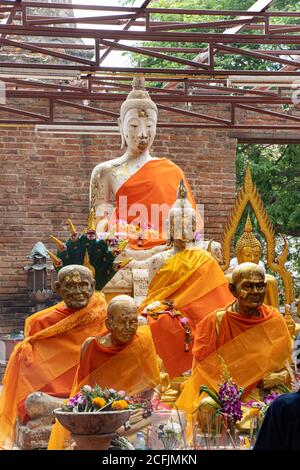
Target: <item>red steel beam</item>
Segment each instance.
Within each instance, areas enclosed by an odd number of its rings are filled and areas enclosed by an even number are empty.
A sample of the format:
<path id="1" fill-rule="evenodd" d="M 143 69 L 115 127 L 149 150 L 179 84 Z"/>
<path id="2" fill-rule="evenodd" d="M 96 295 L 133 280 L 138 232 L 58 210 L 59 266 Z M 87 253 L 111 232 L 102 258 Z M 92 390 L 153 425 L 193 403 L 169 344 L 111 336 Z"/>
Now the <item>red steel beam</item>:
<path id="1" fill-rule="evenodd" d="M 104 21 L 113 20 L 117 20 L 121 19 L 128 20 L 135 18 L 136 15 L 125 14 L 127 15 L 112 15 L 95 17 L 91 17 L 73 18 L 67 17 L 63 18 L 59 17 L 57 18 L 49 17 L 45 19 L 40 19 L 28 21 L 28 24 L 32 26 L 46 25 L 57 24 L 90 23 L 90 22 L 95 23 L 100 23 L 100 24 Z"/>
<path id="2" fill-rule="evenodd" d="M 82 94 L 83 88 L 60 84 L 53 84 L 37 81 L 31 81 L 11 78 L 1 77 L 0 80 L 6 83 L 14 85 L 23 85 L 30 88 L 41 88 L 56 89 L 60 89 L 65 91 L 76 92 L 81 92 Z"/>
<path id="3" fill-rule="evenodd" d="M 49 119 L 49 117 L 45 115 L 34 113 L 27 111 L 14 108 L 7 106 L 0 105 L 0 110 L 6 112 L 15 114 L 19 114 L 25 116 L 39 118 L 43 120 L 44 121 L 48 121 Z"/>
<path id="4" fill-rule="evenodd" d="M 282 130 L 299 130 L 300 126 L 268 125 L 261 125 L 257 124 L 249 125 L 227 125 L 217 124 L 203 123 L 205 124 L 197 123 L 188 123 L 184 122 L 178 123 L 167 123 L 159 122 L 157 126 L 159 128 L 193 128 L 216 129 L 243 129 L 251 130 L 255 129 L 264 130 L 275 130 L 273 131 Z M 69 125 L 94 126 L 96 125 L 103 126 L 117 126 L 117 122 L 103 121 L 104 122 L 96 121 L 87 121 L 83 122 L 79 121 L 47 121 L 47 124 L 60 125 L 64 126 Z M 21 125 L 32 126 L 38 124 L 45 124 L 45 121 L 37 120 L 26 121 L 16 120 L 0 120 L 0 124 L 2 128 Z"/>
<path id="5" fill-rule="evenodd" d="M 147 8 L 147 12 L 152 13 L 157 13 L 168 14 L 172 13 L 182 15 L 182 14 L 214 16 L 241 16 L 239 15 L 248 16 L 260 16 L 264 13 L 260 11 L 238 10 L 225 10 L 189 9 L 152 8 Z M 76 3 L 69 4 L 53 3 L 47 3 L 47 8 L 57 9 L 93 10 L 98 11 L 139 12 L 140 7 L 107 6 L 91 5 Z M 268 12 L 269 16 L 280 17 L 300 17 L 300 12 Z M 45 3 L 41 2 L 34 2 L 26 1 L 26 7 L 45 8 Z M 16 5 L 15 1 L 9 0 L 1 0 L 2 5 Z"/>
<path id="6" fill-rule="evenodd" d="M 105 115 L 118 118 L 120 113 L 116 113 L 111 111 L 93 107 L 92 106 L 88 106 L 82 105 L 68 101 L 62 100 L 59 99 L 54 101 L 55 104 L 59 104 L 63 106 L 72 107 L 85 111 L 90 112 L 97 114 Z"/>
<path id="7" fill-rule="evenodd" d="M 128 21 L 128 23 L 124 26 L 123 31 L 129 30 L 131 26 L 135 23 L 135 21 L 141 13 L 145 11 L 145 10 L 148 6 L 150 4 L 151 0 L 144 0 L 144 2 L 142 4 L 136 12 L 136 16 Z M 111 51 L 112 49 L 110 46 L 104 53 L 100 59 L 100 64 L 105 60 Z M 120 40 L 116 39 L 115 41 L 116 43 Z"/>
<path id="8" fill-rule="evenodd" d="M 253 19 L 252 17 L 248 19 L 238 20 L 232 20 L 212 22 L 190 23 L 180 23 L 172 25 L 160 25 L 156 26 L 151 24 L 151 30 L 155 31 L 172 30 L 188 29 L 195 28 L 203 29 L 212 28 L 225 28 L 239 25 L 248 24 L 257 21 L 264 21 L 264 16 L 263 18 Z"/>
<path id="9" fill-rule="evenodd" d="M 122 89 L 131 91 L 132 89 L 132 85 L 130 84 L 122 84 L 111 82 L 105 80 L 101 80 L 97 79 L 92 81 L 92 83 L 93 87 L 98 84 L 100 85 L 107 86 L 111 87 L 115 89 Z M 145 89 L 150 92 L 155 93 L 169 93 L 169 91 L 162 88 L 150 87 L 146 86 Z M 176 90 L 175 92 L 176 96 L 178 94 L 183 94 L 183 91 L 179 90 Z"/>
<path id="10" fill-rule="evenodd" d="M 231 52 L 234 54 L 249 56 L 269 61 L 281 63 L 287 65 L 292 65 L 296 67 L 300 67 L 300 62 L 295 61 L 286 59 L 282 59 L 279 57 L 266 54 L 259 52 L 247 50 L 245 49 L 228 46 L 225 46 L 221 44 L 215 44 L 215 49 L 220 50 L 225 50 L 229 53 Z"/>
<path id="11" fill-rule="evenodd" d="M 274 111 L 263 109 L 255 107 L 249 106 L 242 104 L 236 104 L 236 108 L 237 107 L 251 111 L 277 117 L 281 119 L 283 119 L 295 121 L 300 122 L 300 117 L 288 115 L 288 114 L 276 112 Z"/>
<path id="12" fill-rule="evenodd" d="M 208 65 L 202 64 L 198 64 L 190 60 L 172 56 L 170 56 L 156 52 L 148 51 L 140 47 L 135 46 L 133 47 L 127 45 L 119 44 L 118 45 L 118 49 L 119 49 L 132 52 L 137 53 L 144 55 L 158 58 L 176 63 L 179 63 L 184 65 L 188 65 L 192 67 L 206 69 L 208 68 Z M 100 38 L 100 42 L 105 45 L 109 47 L 114 48 L 114 44 L 115 43 L 101 39 Z"/>
<path id="13" fill-rule="evenodd" d="M 223 86 L 224 87 L 217 86 L 207 85 L 199 83 L 199 84 L 195 83 L 194 86 L 205 89 L 210 90 L 216 90 L 223 93 L 225 92 L 229 93 L 246 94 L 260 95 L 267 96 L 279 97 L 278 93 L 253 90 L 243 89 L 231 87 Z M 189 81 L 190 85 L 192 85 L 194 81 Z"/>
<path id="14" fill-rule="evenodd" d="M 31 52 L 36 52 L 58 58 L 62 58 L 62 59 L 80 63 L 81 64 L 90 65 L 94 65 L 94 62 L 86 59 L 83 59 L 79 57 L 57 52 L 50 50 L 45 49 L 41 47 L 35 46 L 29 43 L 23 43 L 6 39 L 0 37 L 0 44 L 4 44 L 9 46 L 23 49 L 33 51 Z"/>
<path id="15" fill-rule="evenodd" d="M 175 99 L 178 102 L 205 103 L 234 103 L 253 104 L 266 104 L 271 105 L 288 104 L 292 104 L 292 99 L 283 97 L 261 96 L 233 96 L 229 95 L 225 96 L 217 95 L 193 95 L 177 94 L 174 96 L 171 92 L 167 95 L 161 94 L 154 95 L 157 102 L 174 102 Z M 71 99 L 70 93 L 66 93 L 54 91 L 29 90 L 7 90 L 6 95 L 7 98 L 49 98 L 60 99 L 65 98 L 69 100 Z M 73 98 L 76 100 L 106 101 L 123 101 L 126 94 L 122 93 L 90 93 L 84 89 L 82 93 L 76 93 Z"/>
<path id="16" fill-rule="evenodd" d="M 222 124 L 228 125 L 231 124 L 231 121 L 204 114 L 190 111 L 179 108 L 167 106 L 162 105 L 158 104 L 158 108 L 167 111 L 172 112 L 183 115 L 200 118 L 200 119 L 204 119 L 210 121 L 216 122 Z"/>
<path id="17" fill-rule="evenodd" d="M 82 73 L 91 74 L 98 71 L 101 73 L 107 72 L 112 74 L 117 73 L 124 74 L 128 73 L 133 75 L 137 73 L 140 74 L 149 74 L 152 76 L 156 74 L 160 76 L 165 75 L 172 75 L 173 77 L 177 75 L 188 76 L 195 78 L 206 78 L 221 77 L 226 78 L 233 75 L 241 75 L 241 74 L 241 70 L 213 70 L 209 69 L 205 70 L 165 68 L 164 69 L 158 68 L 125 67 L 84 66 L 86 65 L 42 64 L 14 63 L 7 62 L 1 62 L 1 67 L 11 68 L 34 69 L 35 73 L 37 69 L 41 70 L 81 71 Z M 256 70 L 243 70 L 242 75 L 249 76 L 272 76 L 276 77 L 285 76 L 291 76 L 296 77 L 300 75 L 300 71 L 286 71 L 280 72 Z M 162 77 L 157 80 L 161 81 Z M 145 79 L 149 79 L 145 75 Z"/>
<path id="18" fill-rule="evenodd" d="M 149 31 L 151 32 L 120 30 L 122 31 L 106 29 L 95 30 L 80 28 L 52 28 L 40 27 L 38 28 L 25 25 L 4 25 L 0 24 L 0 32 L 8 34 L 27 36 L 88 38 L 93 38 L 140 41 L 156 41 L 179 42 L 230 43 L 249 44 L 253 43 L 258 44 L 300 44 L 300 35 L 286 35 L 278 34 L 266 35 L 262 34 L 258 35 L 254 34 L 233 34 L 205 33 L 181 32 L 161 32 Z"/>

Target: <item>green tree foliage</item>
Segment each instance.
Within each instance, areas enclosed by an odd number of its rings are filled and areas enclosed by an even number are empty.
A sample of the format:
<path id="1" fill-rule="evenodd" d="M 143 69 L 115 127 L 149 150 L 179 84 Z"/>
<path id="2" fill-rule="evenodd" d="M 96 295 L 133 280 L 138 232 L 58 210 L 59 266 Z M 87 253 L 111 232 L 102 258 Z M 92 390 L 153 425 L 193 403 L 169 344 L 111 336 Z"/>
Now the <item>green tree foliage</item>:
<path id="1" fill-rule="evenodd" d="M 184 9 L 223 10 L 246 10 L 253 5 L 254 0 L 220 0 L 153 0 L 149 7 L 169 9 L 174 8 Z M 233 69 L 254 70 L 279 70 L 282 66 L 281 64 L 268 61 L 264 61 L 251 57 L 226 54 L 222 55 L 219 51 L 215 58 L 215 67 L 220 69 L 235 70 Z M 170 13 L 168 14 L 152 14 L 150 19 L 154 20 L 184 22 L 184 21 L 195 22 L 215 21 L 236 18 L 232 16 L 208 16 L 203 15 L 199 16 L 191 15 L 175 15 Z M 158 68 L 180 68 L 185 66 L 158 58 L 132 53 L 129 54 L 131 62 L 135 66 Z M 294 0 L 287 1 L 283 0 L 275 0 L 269 10 L 272 11 L 299 11 L 299 0 Z M 162 42 L 158 46 L 169 47 L 194 47 L 205 48 L 208 44 L 202 43 Z M 266 50 L 277 49 L 281 46 L 275 45 L 247 45 L 237 46 L 246 49 L 259 50 Z M 272 19 L 272 24 L 286 24 L 290 23 L 295 24 L 300 22 L 300 18 L 285 17 Z M 173 53 L 167 53 L 176 57 L 180 57 L 191 60 L 195 58 L 195 53 Z M 209 31 L 222 32 L 223 29 L 218 30 L 214 29 L 208 30 L 193 29 L 187 31 L 207 33 Z M 138 44 L 141 46 L 155 47 L 159 44 L 155 42 L 144 42 Z M 134 4 L 136 0 L 124 0 L 123 5 L 129 5 Z M 282 45 L 282 49 L 291 49 L 291 46 Z M 261 32 L 257 30 L 257 35 Z"/>
<path id="2" fill-rule="evenodd" d="M 290 255 L 289 257 L 290 265 L 294 272 L 300 273 L 300 145 L 273 145 L 265 146 L 253 144 L 238 145 L 237 160 L 237 190 L 243 185 L 246 168 L 246 161 L 250 162 L 252 177 L 258 189 L 276 233 L 286 236 L 290 245 Z M 241 235 L 244 227 L 246 214 L 244 213 L 243 217 L 239 225 L 236 238 Z M 254 222 L 255 230 L 259 231 L 257 224 Z"/>

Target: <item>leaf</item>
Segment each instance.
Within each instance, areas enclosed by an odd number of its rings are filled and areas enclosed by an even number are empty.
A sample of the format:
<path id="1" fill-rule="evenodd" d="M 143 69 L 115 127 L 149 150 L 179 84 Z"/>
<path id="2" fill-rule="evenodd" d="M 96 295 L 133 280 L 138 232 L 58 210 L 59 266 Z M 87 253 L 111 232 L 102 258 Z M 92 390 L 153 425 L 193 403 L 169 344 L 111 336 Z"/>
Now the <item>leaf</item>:
<path id="1" fill-rule="evenodd" d="M 208 387 L 204 385 L 200 386 L 199 395 L 203 392 L 207 393 L 220 407 L 222 406 L 221 402 L 217 394 L 214 392 Z"/>

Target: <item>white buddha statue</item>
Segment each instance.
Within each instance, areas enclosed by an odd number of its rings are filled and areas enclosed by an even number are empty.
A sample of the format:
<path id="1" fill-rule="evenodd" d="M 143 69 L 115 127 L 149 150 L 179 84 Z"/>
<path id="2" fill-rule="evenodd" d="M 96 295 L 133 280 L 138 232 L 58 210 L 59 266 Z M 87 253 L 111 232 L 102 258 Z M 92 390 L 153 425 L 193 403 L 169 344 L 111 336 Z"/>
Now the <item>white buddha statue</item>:
<path id="1" fill-rule="evenodd" d="M 132 271 L 135 267 L 134 260 L 145 261 L 144 265 L 146 280 L 149 260 L 153 254 L 165 251 L 168 247 L 165 223 L 170 209 L 176 200 L 177 189 L 181 180 L 185 181 L 189 201 L 196 210 L 196 206 L 188 184 L 181 169 L 171 161 L 165 158 L 154 157 L 149 153 L 156 134 L 157 114 L 157 106 L 151 99 L 144 86 L 144 79 L 136 78 L 133 82 L 133 89 L 121 105 L 119 123 L 122 140 L 122 148 L 126 150 L 121 157 L 98 164 L 93 170 L 90 185 L 90 206 L 95 209 L 96 221 L 96 229 L 98 233 L 108 232 L 117 227 L 117 231 L 127 230 L 130 225 L 129 237 L 130 242 L 122 256 L 134 258 L 130 266 L 121 273 L 115 276 L 111 284 L 107 286 L 106 290 L 113 289 L 132 294 L 132 286 L 129 281 L 134 275 Z M 143 265 L 139 264 L 137 268 L 141 269 Z"/>

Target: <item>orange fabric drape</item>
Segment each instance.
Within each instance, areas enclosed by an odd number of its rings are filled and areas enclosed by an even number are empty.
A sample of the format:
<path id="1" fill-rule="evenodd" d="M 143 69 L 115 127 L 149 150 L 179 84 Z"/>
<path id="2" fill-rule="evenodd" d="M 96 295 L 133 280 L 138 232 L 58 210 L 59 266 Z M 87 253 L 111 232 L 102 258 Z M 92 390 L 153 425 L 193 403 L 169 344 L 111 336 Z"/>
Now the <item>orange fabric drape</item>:
<path id="1" fill-rule="evenodd" d="M 138 247 L 135 240 L 130 240 L 130 246 L 134 249 L 147 249 L 167 242 L 167 235 L 163 229 L 163 225 L 168 215 L 170 209 L 177 199 L 177 191 L 180 182 L 183 178 L 188 191 L 188 198 L 197 213 L 198 221 L 197 231 L 202 229 L 202 223 L 189 185 L 182 170 L 169 160 L 164 158 L 149 161 L 123 184 L 116 193 L 116 211 L 112 218 L 124 220 L 129 224 L 138 219 L 144 223 L 152 225 L 157 234 L 143 240 L 142 246 Z M 126 204 L 124 204 L 124 198 L 126 198 Z"/>
<path id="2" fill-rule="evenodd" d="M 63 301 L 55 305 L 55 309 L 53 309 L 53 306 L 41 311 L 37 312 L 25 319 L 25 337 L 32 336 L 36 333 L 56 323 L 75 311 L 76 310 L 66 307 Z"/>
<path id="3" fill-rule="evenodd" d="M 154 346 L 149 326 L 143 326 L 138 328 L 137 334 L 131 343 L 122 348 L 106 348 L 102 347 L 94 341 L 88 345 L 86 352 L 82 356 L 82 362 L 79 366 L 78 373 L 75 378 L 71 394 L 70 396 L 74 396 L 80 389 L 84 385 L 94 386 L 97 384 L 103 387 L 113 388 L 117 390 L 123 390 L 129 395 L 133 396 L 145 390 L 156 387 L 160 382 L 160 375 Z M 52 430 L 48 448 L 50 450 L 58 450 L 63 448 L 64 442 L 70 435 L 57 421 Z M 83 377 L 85 371 L 90 371 L 89 375 Z M 99 361 L 97 365 L 97 359 L 92 355 L 95 353 Z M 93 363 L 94 370 L 91 369 L 91 359 Z"/>
<path id="4" fill-rule="evenodd" d="M 283 318 L 276 310 L 263 304 L 260 308 L 260 318 L 246 318 L 227 309 L 226 313 L 221 321 L 220 333 L 219 338 L 216 332 L 216 312 L 212 313 L 197 326 L 197 332 L 201 332 L 195 339 L 194 352 L 200 362 L 196 362 L 192 375 L 186 384 L 177 402 L 178 408 L 184 410 L 188 413 L 192 413 L 199 405 L 199 390 L 201 385 L 206 385 L 217 390 L 221 381 L 221 367 L 220 356 L 224 359 L 230 374 L 239 387 L 247 388 L 247 392 L 269 373 L 283 368 L 286 361 L 290 359 L 291 345 L 291 339 Z M 204 345 L 203 341 L 208 341 Z"/>
<path id="5" fill-rule="evenodd" d="M 14 442 L 15 428 L 19 404 L 23 402 L 30 393 L 41 390 L 55 394 L 69 396 L 74 377 L 70 372 L 79 362 L 81 344 L 88 336 L 95 335 L 105 330 L 104 322 L 106 317 L 106 303 L 102 294 L 96 292 L 90 300 L 89 304 L 83 309 L 74 312 L 63 319 L 45 329 L 27 337 L 16 346 L 9 360 L 3 381 L 3 388 L 0 401 L 0 448 L 11 448 Z M 55 383 L 62 388 L 55 389 Z M 57 306 L 53 306 L 54 313 Z"/>
<path id="6" fill-rule="evenodd" d="M 228 282 L 215 259 L 207 251 L 197 248 L 192 248 L 172 256 L 162 267 L 152 280 L 149 287 L 147 297 L 139 308 L 140 314 L 145 307 L 155 301 L 173 300 L 175 309 L 181 312 L 183 316 L 187 317 L 193 330 L 196 324 L 216 308 L 224 305 L 233 299 L 228 287 Z M 150 319 L 149 323 L 151 328 L 156 349 L 164 363 L 164 367 L 172 378 L 191 368 L 193 359 L 191 352 L 185 352 L 184 347 L 185 330 L 177 318 L 166 318 L 167 314 L 157 316 L 157 320 Z"/>

